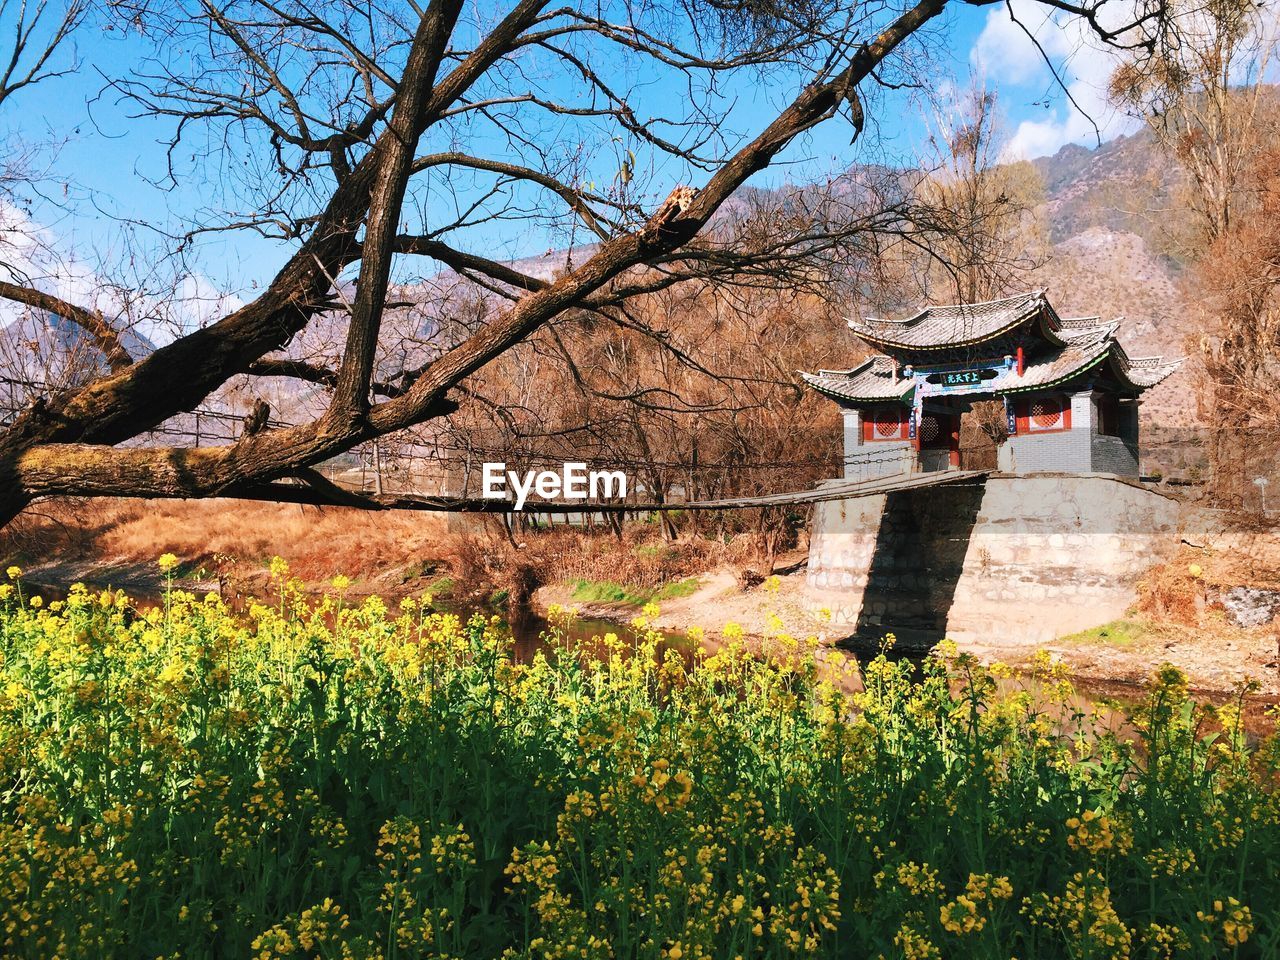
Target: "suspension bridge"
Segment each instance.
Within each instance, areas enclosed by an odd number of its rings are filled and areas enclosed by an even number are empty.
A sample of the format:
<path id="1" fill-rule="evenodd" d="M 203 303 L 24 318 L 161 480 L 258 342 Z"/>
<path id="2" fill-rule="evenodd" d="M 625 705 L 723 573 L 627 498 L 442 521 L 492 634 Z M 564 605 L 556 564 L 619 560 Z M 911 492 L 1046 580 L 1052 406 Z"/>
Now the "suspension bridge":
<path id="1" fill-rule="evenodd" d="M 363 509 L 506 514 L 518 512 L 515 501 L 505 497 L 467 496 L 473 464 L 480 457 L 513 458 L 511 451 L 433 445 L 433 456 L 399 457 L 390 472 L 407 474 L 409 489 L 389 490 L 387 457 L 377 441 L 352 449 L 346 463 L 329 463 L 276 482 L 246 485 L 234 491 L 234 498 L 322 506 L 343 506 Z M 528 500 L 521 512 L 531 516 L 577 516 L 616 513 L 642 514 L 663 511 L 715 511 L 797 506 L 945 485 L 980 483 L 991 471 L 975 470 L 917 472 L 915 451 L 896 450 L 863 454 L 845 473 L 860 473 L 865 479 L 826 480 L 815 488 L 745 496 L 652 499 L 642 484 L 631 484 L 632 495 L 612 501 Z M 242 433 L 245 417 L 228 406 L 205 405 L 176 416 L 129 442 L 137 444 L 178 441 L 196 447 L 234 443 Z M 790 470 L 839 465 L 798 460 L 729 464 L 660 464 L 610 460 L 607 468 L 669 467 L 681 471 Z M 51 385 L 32 379 L 0 377 L 0 430 L 14 419 L 35 397 L 51 390 Z M 438 486 L 446 486 L 442 471 L 418 470 L 419 483 L 414 483 L 414 465 L 453 463 L 442 452 L 465 458 L 461 495 L 422 492 L 422 481 L 429 474 Z M 264 426 L 283 429 L 293 424 L 272 418 Z M 410 461 L 409 470 L 400 469 L 400 461 Z M 671 493 L 684 492 L 676 484 Z"/>

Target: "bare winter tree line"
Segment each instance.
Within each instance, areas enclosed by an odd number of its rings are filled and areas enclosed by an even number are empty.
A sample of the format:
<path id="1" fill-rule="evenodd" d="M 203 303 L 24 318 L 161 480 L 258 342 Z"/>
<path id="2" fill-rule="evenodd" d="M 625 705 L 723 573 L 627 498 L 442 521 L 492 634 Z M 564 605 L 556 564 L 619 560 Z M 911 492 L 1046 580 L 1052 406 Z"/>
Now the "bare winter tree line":
<path id="1" fill-rule="evenodd" d="M 907 177 L 872 167 L 813 186 L 753 194 L 748 183 L 820 124 L 841 124 L 856 145 L 872 137 L 882 88 L 929 81 L 927 49 L 950 25 L 947 0 L 904 5 L 816 0 L 552 7 L 538 0 L 466 10 L 461 3 L 150 2 L 117 0 L 98 14 L 143 36 L 157 53 L 107 79 L 110 91 L 140 113 L 172 121 L 171 177 L 201 176 L 211 185 L 209 209 L 172 238 L 179 253 L 213 232 L 248 231 L 279 242 L 289 258 L 255 299 L 211 314 L 155 350 L 139 351 L 134 320 L 174 306 L 124 282 L 109 309 L 67 301 L 13 270 L 0 296 L 27 309 L 27 318 L 82 332 L 63 339 L 94 360 L 52 369 L 53 389 L 35 391 L 0 439 L 0 522 L 43 496 L 250 497 L 380 505 L 333 489 L 314 467 L 363 442 L 427 426 L 444 434 L 536 439 L 522 415 L 579 449 L 623 447 L 653 463 L 728 462 L 748 449 L 763 461 L 820 425 L 823 414 L 796 391 L 789 366 L 826 360 L 805 337 L 833 303 L 898 293 L 940 271 L 967 297 L 998 286 L 1011 268 L 982 238 L 1027 203 L 985 177 L 983 96 L 971 120 L 938 139 L 940 176 Z M 1085 21 L 1099 41 L 1130 52 L 1137 70 L 1161 55 L 1172 25 L 1167 4 L 1042 0 L 1046 10 Z M 248 397 L 250 413 L 236 438 L 213 446 L 138 442 L 138 438 L 216 396 Z M 485 236 L 534 224 L 570 253 L 551 270 L 486 255 Z M 86 14 L 78 6 L 65 25 L 37 31 L 15 55 L 35 83 Z M 725 90 L 767 78 L 782 104 L 744 131 Z M 284 422 L 282 381 L 314 389 Z M 645 97 L 634 77 L 658 79 L 681 96 Z M 654 469 L 649 481 L 659 493 L 686 479 Z M 549 382 L 535 377 L 541 364 L 559 371 Z"/>
<path id="2" fill-rule="evenodd" d="M 1280 113 L 1275 56 L 1280 22 L 1266 5 L 1249 0 L 1211 0 L 1174 5 L 1172 12 L 1182 25 L 1176 33 L 1163 33 L 1149 55 L 1121 65 L 1111 80 L 1111 92 L 1116 101 L 1144 121 L 1164 150 L 1185 172 L 1185 185 L 1179 198 L 1191 214 L 1184 258 L 1193 265 L 1186 286 L 1198 312 L 1198 335 L 1190 346 L 1199 363 L 1201 416 L 1207 427 L 1211 496 L 1237 506 L 1248 500 L 1255 480 L 1269 481 L 1280 457 L 1280 407 L 1275 388 L 1280 371 Z"/>

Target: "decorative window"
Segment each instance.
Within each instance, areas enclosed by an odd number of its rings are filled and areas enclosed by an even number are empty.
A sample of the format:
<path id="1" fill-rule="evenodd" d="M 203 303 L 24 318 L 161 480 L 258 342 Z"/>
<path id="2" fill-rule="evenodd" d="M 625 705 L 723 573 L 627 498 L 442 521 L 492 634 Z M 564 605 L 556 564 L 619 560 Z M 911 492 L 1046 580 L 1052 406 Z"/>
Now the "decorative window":
<path id="1" fill-rule="evenodd" d="M 866 410 L 863 419 L 863 442 L 892 441 L 908 438 L 909 414 L 905 409 Z"/>
<path id="2" fill-rule="evenodd" d="M 919 439 L 923 443 L 930 443 L 937 440 L 941 434 L 941 427 L 937 417 L 930 415 L 923 415 L 921 420 L 918 432 Z"/>
<path id="3" fill-rule="evenodd" d="M 1016 405 L 1018 433 L 1041 433 L 1071 430 L 1071 416 L 1070 399 L 1063 395 L 1031 397 L 1019 400 Z"/>
<path id="4" fill-rule="evenodd" d="M 1032 400 L 1030 408 L 1030 430 L 1035 431 L 1040 431 L 1061 429 L 1063 414 L 1061 402 L 1055 398 L 1046 398 L 1038 400 Z"/>

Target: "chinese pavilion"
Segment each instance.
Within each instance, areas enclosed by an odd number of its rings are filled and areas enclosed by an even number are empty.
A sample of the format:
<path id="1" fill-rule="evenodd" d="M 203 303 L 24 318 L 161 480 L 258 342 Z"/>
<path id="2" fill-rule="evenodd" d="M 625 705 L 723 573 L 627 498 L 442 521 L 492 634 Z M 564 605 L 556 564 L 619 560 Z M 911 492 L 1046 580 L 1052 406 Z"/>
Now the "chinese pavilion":
<path id="1" fill-rule="evenodd" d="M 1005 472 L 1105 473 L 1131 477 L 1139 474 L 1139 400 L 1141 393 L 1171 375 L 1183 361 L 1158 358 L 1130 358 L 1115 337 L 1120 320 L 1105 322 L 1096 317 L 1061 318 L 1040 290 L 986 303 L 928 307 L 903 320 L 849 319 L 849 327 L 878 353 L 853 369 L 801 374 L 808 384 L 840 405 L 844 413 L 845 478 L 857 479 L 913 470 L 942 470 L 961 466 L 960 417 L 978 400 L 1003 400 L 1007 437 L 998 450 L 998 468 Z"/>

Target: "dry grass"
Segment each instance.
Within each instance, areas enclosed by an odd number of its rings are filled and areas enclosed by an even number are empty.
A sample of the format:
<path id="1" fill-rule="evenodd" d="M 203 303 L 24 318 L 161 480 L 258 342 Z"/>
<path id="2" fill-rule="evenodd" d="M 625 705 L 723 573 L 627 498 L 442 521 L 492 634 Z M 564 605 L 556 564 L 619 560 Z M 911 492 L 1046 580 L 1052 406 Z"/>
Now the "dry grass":
<path id="1" fill-rule="evenodd" d="M 725 567 L 736 570 L 761 567 L 761 547 L 757 534 L 740 534 L 726 543 L 700 537 L 667 542 L 656 524 L 636 523 L 626 526 L 621 540 L 608 532 L 561 528 L 521 533 L 514 546 L 495 528 L 450 538 L 445 553 L 454 581 L 474 596 L 487 596 L 497 590 L 505 590 L 513 597 L 523 597 L 543 585 L 581 581 L 605 582 L 646 591 Z"/>
<path id="2" fill-rule="evenodd" d="M 169 551 L 186 563 L 205 563 L 220 555 L 234 558 L 249 569 L 265 565 L 273 555 L 288 560 L 293 572 L 304 579 L 326 579 L 338 572 L 363 579 L 428 557 L 440 557 L 446 532 L 446 518 L 432 514 L 399 512 L 373 513 L 355 510 L 221 500 L 199 501 L 108 500 L 45 503 L 23 515 L 4 535 L 0 551 L 36 562 L 54 558 L 149 561 Z"/>
<path id="3" fill-rule="evenodd" d="M 1203 569 L 1200 565 L 1204 559 L 1197 552 L 1183 550 L 1170 562 L 1155 567 L 1138 586 L 1138 600 L 1134 607 L 1138 612 L 1160 621 L 1194 627 L 1201 624 L 1205 607 Z"/>
<path id="4" fill-rule="evenodd" d="M 1280 571 L 1276 566 L 1274 527 L 1258 532 L 1234 530 L 1219 537 L 1214 549 L 1184 547 L 1170 560 L 1153 568 L 1138 585 L 1138 600 L 1134 608 L 1136 612 L 1159 624 L 1195 629 L 1207 636 L 1224 630 L 1229 634 L 1237 630 L 1226 623 L 1218 596 L 1237 586 L 1280 589 Z"/>
<path id="5" fill-rule="evenodd" d="M 627 528 L 621 541 L 611 535 L 561 531 L 544 534 L 527 543 L 526 550 L 545 573 L 546 582 L 585 580 L 605 581 L 644 588 L 654 588 L 722 567 L 739 567 L 760 562 L 760 548 L 753 535 L 745 534 L 735 537 L 727 544 L 704 538 L 665 542 L 655 524 L 637 524 Z"/>
<path id="6" fill-rule="evenodd" d="M 762 570 L 762 546 L 758 533 L 740 533 L 726 542 L 700 537 L 665 542 L 656 523 L 627 524 L 621 539 L 604 530 L 557 529 L 521 531 L 513 545 L 493 518 L 450 525 L 445 515 L 394 511 L 380 513 L 227 500 L 193 501 L 103 500 L 53 502 L 31 510 L 0 534 L 0 562 L 16 562 L 32 568 L 55 560 L 101 564 L 150 563 L 163 553 L 172 552 L 189 568 L 201 566 L 251 590 L 273 556 L 284 557 L 293 574 L 310 583 L 322 583 L 341 572 L 385 592 L 423 571 L 447 563 L 460 599 L 485 600 L 500 591 L 520 603 L 541 585 L 582 580 L 609 582 L 640 589 L 654 589 L 723 567 L 740 572 Z"/>

